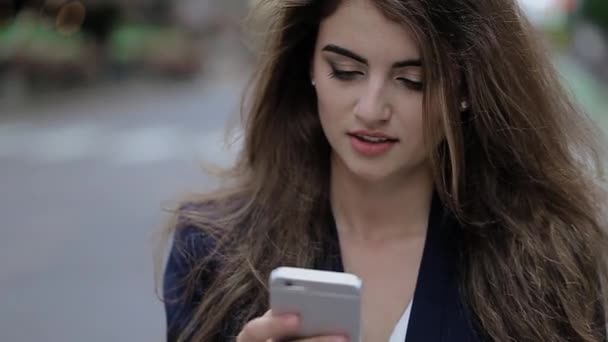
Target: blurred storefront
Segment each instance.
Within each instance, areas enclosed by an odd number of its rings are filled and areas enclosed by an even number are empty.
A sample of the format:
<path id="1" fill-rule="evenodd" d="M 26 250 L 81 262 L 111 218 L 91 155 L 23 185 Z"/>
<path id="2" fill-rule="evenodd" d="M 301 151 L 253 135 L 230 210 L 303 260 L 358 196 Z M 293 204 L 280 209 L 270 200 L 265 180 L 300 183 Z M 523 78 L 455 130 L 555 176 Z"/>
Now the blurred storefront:
<path id="1" fill-rule="evenodd" d="M 0 0 L 0 82 L 22 84 L 27 88 L 43 87 L 47 84 L 54 88 L 95 83 L 109 79 L 122 79 L 133 75 L 146 74 L 170 78 L 189 78 L 197 75 L 203 66 L 206 39 L 226 26 L 235 24 L 246 8 L 245 1 L 169 0 Z"/>

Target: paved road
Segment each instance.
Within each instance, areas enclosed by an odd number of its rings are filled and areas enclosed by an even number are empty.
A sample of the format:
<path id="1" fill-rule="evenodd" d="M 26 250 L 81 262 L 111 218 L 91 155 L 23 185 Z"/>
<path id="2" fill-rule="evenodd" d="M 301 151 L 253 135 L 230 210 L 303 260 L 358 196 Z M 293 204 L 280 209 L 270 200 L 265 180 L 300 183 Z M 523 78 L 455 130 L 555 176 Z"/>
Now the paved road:
<path id="1" fill-rule="evenodd" d="M 209 160 L 225 166 L 233 157 L 232 152 L 224 150 L 222 136 L 227 119 L 237 113 L 241 83 L 233 80 L 222 82 L 198 82 L 174 85 L 137 82 L 88 93 L 74 93 L 74 98 L 56 99 L 49 104 L 43 102 L 4 116 L 0 124 L 0 213 L 2 220 L 0 239 L 0 341 L 162 341 L 164 332 L 164 318 L 162 308 L 154 293 L 153 234 L 160 228 L 165 216 L 161 208 L 184 194 L 204 189 L 212 184 L 200 171 L 200 161 Z"/>

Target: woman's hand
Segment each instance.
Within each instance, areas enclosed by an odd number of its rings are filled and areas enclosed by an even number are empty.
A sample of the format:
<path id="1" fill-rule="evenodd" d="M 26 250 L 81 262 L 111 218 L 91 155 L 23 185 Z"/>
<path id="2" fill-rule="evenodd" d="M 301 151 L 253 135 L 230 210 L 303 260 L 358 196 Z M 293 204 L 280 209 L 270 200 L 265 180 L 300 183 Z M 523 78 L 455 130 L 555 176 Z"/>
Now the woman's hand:
<path id="1" fill-rule="evenodd" d="M 237 342 L 258 342 L 279 341 L 293 335 L 297 332 L 300 323 L 297 315 L 289 315 L 273 316 L 270 310 L 266 314 L 247 323 L 237 337 Z M 298 342 L 348 342 L 347 338 L 343 336 L 325 336 L 301 340 Z"/>

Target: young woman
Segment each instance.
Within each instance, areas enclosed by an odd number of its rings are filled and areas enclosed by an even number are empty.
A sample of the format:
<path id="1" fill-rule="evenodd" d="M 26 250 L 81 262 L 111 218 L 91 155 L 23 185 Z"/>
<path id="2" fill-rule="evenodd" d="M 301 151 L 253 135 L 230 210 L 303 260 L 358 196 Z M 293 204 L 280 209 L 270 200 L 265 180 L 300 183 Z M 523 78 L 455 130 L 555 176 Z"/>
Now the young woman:
<path id="1" fill-rule="evenodd" d="M 243 152 L 229 176 L 232 182 L 222 190 L 180 206 L 172 229 L 175 239 L 165 273 L 165 293 L 169 341 L 278 341 L 297 329 L 298 316 L 274 316 L 268 309 L 267 277 L 273 268 L 284 265 L 355 273 L 363 280 L 362 311 L 363 341 L 605 341 L 607 235 L 601 209 L 605 208 L 600 139 L 591 122 L 576 109 L 515 0 L 283 0 L 261 2 L 269 27 L 247 103 Z M 347 341 L 342 336 L 324 336 L 310 341 Z"/>

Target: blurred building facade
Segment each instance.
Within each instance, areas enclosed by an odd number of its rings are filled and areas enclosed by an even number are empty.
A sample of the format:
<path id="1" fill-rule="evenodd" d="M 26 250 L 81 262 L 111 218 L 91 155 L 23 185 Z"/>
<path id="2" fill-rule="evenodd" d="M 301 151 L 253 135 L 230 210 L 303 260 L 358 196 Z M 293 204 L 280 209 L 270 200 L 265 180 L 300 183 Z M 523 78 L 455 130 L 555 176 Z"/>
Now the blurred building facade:
<path id="1" fill-rule="evenodd" d="M 157 76 L 171 78 L 188 78 L 196 76 L 202 68 L 207 39 L 228 26 L 236 27 L 247 6 L 245 0 L 216 1 L 206 0 L 39 0 L 0 0 L 0 82 L 29 89 L 39 87 L 56 89 L 67 86 L 81 86 L 109 79 L 114 80 L 141 74 L 153 74 Z"/>

